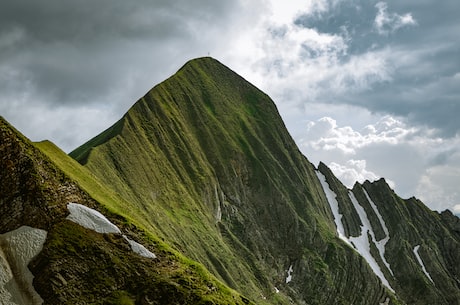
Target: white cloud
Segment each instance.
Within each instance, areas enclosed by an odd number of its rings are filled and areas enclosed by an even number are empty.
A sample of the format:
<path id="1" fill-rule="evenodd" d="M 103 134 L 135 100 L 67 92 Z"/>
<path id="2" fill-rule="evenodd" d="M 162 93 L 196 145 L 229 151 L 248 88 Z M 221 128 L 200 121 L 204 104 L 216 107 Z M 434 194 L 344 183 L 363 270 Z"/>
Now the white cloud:
<path id="1" fill-rule="evenodd" d="M 460 215 L 460 204 L 457 204 L 453 206 L 452 210 L 455 214 Z"/>
<path id="2" fill-rule="evenodd" d="M 370 51 L 360 55 L 348 55 L 348 45 L 345 37 L 335 34 L 321 33 L 316 30 L 292 25 L 272 26 L 266 31 L 260 30 L 258 40 L 259 44 L 246 46 L 251 50 L 258 49 L 259 59 L 251 68 L 250 75 L 258 75 L 260 80 L 257 84 L 271 96 L 280 103 L 296 100 L 300 104 L 311 101 L 320 102 L 332 102 L 344 94 L 349 94 L 353 92 L 360 92 L 370 89 L 374 84 L 391 81 L 393 69 L 388 60 L 391 56 L 391 50 L 387 49 Z"/>
<path id="3" fill-rule="evenodd" d="M 388 48 L 373 49 L 361 54 L 349 54 L 350 35 L 345 31 L 337 33 L 329 33 L 323 32 L 313 27 L 309 28 L 294 23 L 295 19 L 301 15 L 311 15 L 324 13 L 332 7 L 337 6 L 340 1 L 320 0 L 312 0 L 291 5 L 281 4 L 278 1 L 267 1 L 272 13 L 262 14 L 252 14 L 250 22 L 243 16 L 241 24 L 250 25 L 245 27 L 239 25 L 236 30 L 226 35 L 233 43 L 233 47 L 222 51 L 224 61 L 245 77 L 270 95 L 278 104 L 289 103 L 303 104 L 307 102 L 332 102 L 340 98 L 345 94 L 361 92 L 371 89 L 374 84 L 391 81 L 394 70 L 392 63 L 392 50 Z"/>
<path id="4" fill-rule="evenodd" d="M 312 11 L 314 6 L 315 6 L 314 2 L 319 2 L 310 0 L 307 1 L 303 0 L 291 0 L 288 6 L 285 2 L 274 0 L 270 0 L 267 4 L 270 10 L 269 18 L 274 21 L 280 24 L 287 24 L 292 22 L 294 18 L 302 12 L 307 11 Z"/>
<path id="5" fill-rule="evenodd" d="M 303 147 L 309 147 L 315 150 L 337 150 L 345 154 L 351 155 L 355 155 L 358 149 L 375 144 L 397 145 L 412 135 L 415 135 L 418 131 L 417 129 L 408 127 L 401 121 L 390 116 L 384 116 L 376 123 L 365 126 L 361 132 L 355 131 L 352 127 L 348 126 L 339 127 L 334 119 L 328 117 L 324 117 L 314 122 L 310 121 L 307 125 L 305 138 L 301 142 Z"/>
<path id="6" fill-rule="evenodd" d="M 416 25 L 417 23 L 410 13 L 407 13 L 403 15 L 400 15 L 396 13 L 388 13 L 388 7 L 387 3 L 383 2 L 378 2 L 375 6 L 378 10 L 377 14 L 374 21 L 374 26 L 377 30 L 378 33 L 382 35 L 386 35 L 395 31 L 405 26 Z"/>
<path id="7" fill-rule="evenodd" d="M 352 187 L 354 182 L 373 181 L 383 176 L 388 184 L 403 198 L 414 196 L 419 198 L 432 209 L 436 210 L 453 209 L 460 203 L 460 193 L 457 188 L 460 177 L 460 137 L 445 139 L 436 137 L 433 130 L 411 127 L 402 119 L 389 116 L 385 116 L 372 123 L 352 126 L 340 124 L 333 118 L 327 117 L 307 122 L 303 135 L 297 137 L 297 143 L 304 154 L 315 163 L 321 161 L 327 164 L 338 178 L 348 187 Z M 349 109 L 346 115 L 353 117 L 355 112 L 358 119 L 363 122 L 363 115 L 354 109 Z"/>
<path id="8" fill-rule="evenodd" d="M 331 162 L 328 166 L 342 183 L 349 188 L 352 188 L 355 182 L 359 182 L 361 183 L 366 180 L 373 181 L 378 180 L 380 177 L 371 171 L 366 170 L 366 160 L 358 160 L 350 159 L 343 165 L 333 162 Z"/>
<path id="9" fill-rule="evenodd" d="M 415 192 L 422 201 L 428 203 L 431 208 L 438 210 L 442 210 L 448 208 L 454 211 L 460 207 L 460 192 L 458 188 L 458 183 L 460 180 L 460 155 L 459 151 L 449 155 L 448 161 L 445 156 L 442 157 L 444 164 L 437 164 L 427 167 L 426 169 L 419 179 Z M 460 142 L 457 138 L 456 145 L 460 145 Z"/>

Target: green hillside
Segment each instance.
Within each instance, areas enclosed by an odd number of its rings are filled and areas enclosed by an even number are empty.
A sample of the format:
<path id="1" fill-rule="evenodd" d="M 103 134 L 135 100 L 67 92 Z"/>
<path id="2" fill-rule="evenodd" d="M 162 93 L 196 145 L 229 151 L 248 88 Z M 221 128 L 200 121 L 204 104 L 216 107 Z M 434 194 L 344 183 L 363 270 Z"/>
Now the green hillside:
<path id="1" fill-rule="evenodd" d="M 70 155 L 82 163 L 93 174 L 127 202 L 124 213 L 133 219 L 141 218 L 145 228 L 161 237 L 181 252 L 202 263 L 214 274 L 230 286 L 249 296 L 258 304 L 300 302 L 307 299 L 313 304 L 339 304 L 367 300 L 384 301 L 385 289 L 359 256 L 336 237 L 334 225 L 326 199 L 311 164 L 299 151 L 287 131 L 271 99 L 231 70 L 212 58 L 200 58 L 189 62 L 172 77 L 155 87 L 136 103 L 120 121 L 104 133 L 73 151 Z M 356 278 L 352 286 L 362 291 L 362 295 L 356 295 L 345 283 L 352 272 L 364 273 L 366 277 Z M 286 281 L 290 267 L 298 271 L 295 282 Z M 334 297 L 325 291 L 325 284 L 336 293 Z"/>
<path id="2" fill-rule="evenodd" d="M 32 143 L 0 117 L 0 215 L 0 236 L 23 226 L 44 230 L 48 233 L 42 250 L 28 266 L 34 277 L 33 286 L 43 300 L 43 304 L 146 304 L 240 304 L 247 304 L 251 302 L 219 281 L 200 264 L 185 257 L 160 240 L 154 233 L 144 230 L 141 222 L 125 217 L 126 202 L 92 176 L 88 171 L 50 142 Z M 143 244 L 156 253 L 156 259 L 145 258 L 131 251 L 127 241 L 119 234 L 102 234 L 85 228 L 67 219 L 69 202 L 75 202 L 100 211 L 119 227 L 124 235 Z M 9 293 L 16 282 L 27 299 L 29 293 L 25 287 L 24 281 L 7 249 L 3 248 L 1 255 L 2 270 L 12 270 L 12 279 L 3 274 L 1 279 L 7 279 L 9 283 L 0 282 L 0 304 L 26 304 Z M 1 239 L 2 247 L 5 240 Z"/>

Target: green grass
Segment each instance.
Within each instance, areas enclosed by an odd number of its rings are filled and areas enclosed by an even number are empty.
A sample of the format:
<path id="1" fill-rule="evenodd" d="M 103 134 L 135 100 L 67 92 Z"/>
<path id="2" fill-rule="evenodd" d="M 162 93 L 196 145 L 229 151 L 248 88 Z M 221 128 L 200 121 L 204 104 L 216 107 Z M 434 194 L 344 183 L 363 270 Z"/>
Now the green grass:
<path id="1" fill-rule="evenodd" d="M 184 257 L 167 251 L 157 251 L 158 259 L 152 260 L 143 258 L 131 251 L 126 250 L 124 239 L 120 235 L 108 234 L 99 234 L 91 230 L 86 229 L 70 221 L 63 221 L 55 226 L 49 233 L 44 249 L 37 259 L 37 264 L 31 268 L 40 268 L 40 272 L 36 272 L 39 285 L 39 292 L 65 301 L 64 304 L 138 304 L 147 299 L 157 304 L 246 304 L 246 299 L 216 280 L 203 266 Z M 65 286 L 51 285 L 56 277 L 56 271 L 67 278 Z"/>
<path id="2" fill-rule="evenodd" d="M 196 294 L 206 302 L 210 304 L 232 304 L 245 303 L 243 298 L 223 284 L 212 275 L 200 264 L 184 256 L 164 242 L 154 234 L 155 230 L 145 221 L 146 216 L 136 210 L 126 201 L 92 175 L 89 171 L 67 155 L 50 141 L 45 141 L 33 144 L 44 153 L 64 172 L 94 199 L 100 203 L 102 208 L 106 208 L 108 213 L 118 221 L 121 226 L 129 226 L 133 225 L 144 231 L 145 241 L 154 244 L 157 250 L 161 252 L 166 260 L 175 262 L 176 268 L 163 270 L 163 276 L 172 277 L 177 281 L 183 292 Z M 60 255 L 70 254 L 77 255 L 83 249 L 88 248 L 86 235 L 72 233 L 67 230 L 61 231 L 61 238 L 52 239 L 55 248 L 65 252 Z M 130 300 L 128 295 L 115 295 L 110 298 L 113 304 L 122 304 Z M 69 242 L 68 236 L 79 237 L 76 242 Z M 227 301 L 228 296 L 241 301 Z M 212 294 L 208 291 L 210 286 L 215 287 Z M 121 260 L 120 264 L 130 264 L 125 260 Z M 99 282 L 105 286 L 101 277 Z M 121 219 L 115 215 L 121 215 Z M 186 215 L 181 219 L 185 219 Z"/>
<path id="3" fill-rule="evenodd" d="M 225 67 L 212 59 L 200 59 L 188 63 L 172 77 L 155 87 L 135 104 L 122 119 L 109 129 L 69 154 L 85 165 L 83 170 L 76 162 L 69 162 L 62 152 L 48 142 L 36 144 L 54 159 L 59 159 L 58 164 L 111 212 L 122 215 L 126 220 L 144 230 L 156 244 L 170 245 L 187 256 L 183 264 L 189 267 L 197 261 L 204 265 L 202 277 L 209 271 L 223 282 L 248 296 L 259 304 L 281 303 L 287 305 L 290 301 L 284 291 L 274 295 L 274 286 L 283 281 L 285 272 L 293 258 L 304 262 L 308 287 L 300 290 L 304 297 L 314 297 L 320 301 L 328 297 L 317 294 L 327 285 L 338 288 L 342 285 L 331 280 L 346 276 L 346 269 L 335 269 L 347 259 L 332 256 L 327 259 L 329 245 L 340 243 L 334 234 L 335 228 L 312 166 L 300 152 L 287 132 L 274 104 L 269 97 Z M 186 270 L 181 270 L 180 286 L 193 287 L 193 280 L 185 278 Z M 337 245 L 338 252 L 348 257 L 356 254 Z M 218 220 L 215 215 L 220 207 L 222 219 Z"/>
<path id="4" fill-rule="evenodd" d="M 76 181 L 81 188 L 92 196 L 97 201 L 101 203 L 106 208 L 110 209 L 112 213 L 127 216 L 123 211 L 123 206 L 127 204 L 123 198 L 119 196 L 112 190 L 99 181 L 91 172 L 66 154 L 52 142 L 45 140 L 46 141 L 36 142 L 32 144 L 48 156 L 58 168 L 67 174 L 72 180 Z"/>

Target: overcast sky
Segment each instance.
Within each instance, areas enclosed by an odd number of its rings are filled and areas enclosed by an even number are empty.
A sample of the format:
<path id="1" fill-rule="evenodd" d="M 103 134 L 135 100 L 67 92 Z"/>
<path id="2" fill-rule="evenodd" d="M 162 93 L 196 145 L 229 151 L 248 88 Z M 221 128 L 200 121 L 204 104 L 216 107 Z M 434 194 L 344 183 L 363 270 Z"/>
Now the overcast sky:
<path id="1" fill-rule="evenodd" d="M 135 1 L 117 0 L 40 0 L 2 0 L 0 4 L 0 114 L 33 141 L 49 139 L 68 152 L 111 125 L 126 112 L 133 103 L 155 85 L 171 75 L 189 59 L 209 55 L 221 61 L 271 96 L 275 102 L 289 130 L 303 152 L 316 166 L 320 160 L 326 163 L 347 186 L 351 187 L 354 181 L 373 180 L 383 176 L 401 197 L 417 196 L 434 210 L 450 209 L 460 214 L 460 4 L 458 0 L 415 0 L 393 1 L 349 0 L 295 0 L 291 1 L 261 0 L 220 1 L 210 0 L 139 0 Z"/>

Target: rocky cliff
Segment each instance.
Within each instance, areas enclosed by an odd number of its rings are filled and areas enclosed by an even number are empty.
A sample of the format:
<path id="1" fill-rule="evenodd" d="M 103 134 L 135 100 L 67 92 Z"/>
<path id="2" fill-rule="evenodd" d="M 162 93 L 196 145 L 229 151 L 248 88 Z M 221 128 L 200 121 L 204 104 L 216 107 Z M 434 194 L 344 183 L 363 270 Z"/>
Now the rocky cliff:
<path id="1" fill-rule="evenodd" d="M 420 201 L 414 198 L 404 200 L 394 193 L 383 179 L 373 182 L 366 181 L 362 184 L 355 184 L 352 190 L 347 190 L 324 164 L 320 164 L 319 171 L 325 179 L 324 189 L 338 200 L 329 200 L 332 209 L 336 211 L 335 218 L 337 233 L 363 256 L 373 268 L 388 288 L 396 291 L 397 295 L 408 304 L 460 304 L 460 277 L 459 268 L 460 258 L 459 219 L 450 212 L 446 211 L 440 214 L 430 210 Z"/>

